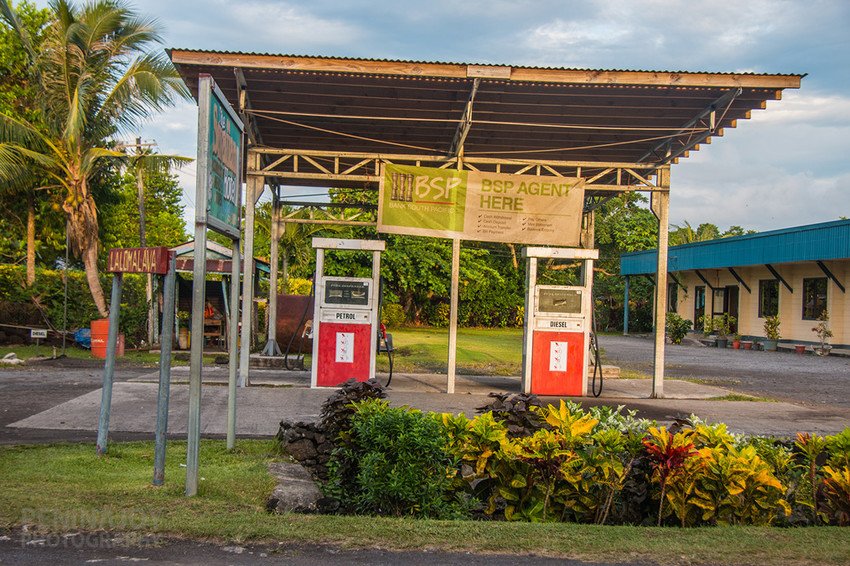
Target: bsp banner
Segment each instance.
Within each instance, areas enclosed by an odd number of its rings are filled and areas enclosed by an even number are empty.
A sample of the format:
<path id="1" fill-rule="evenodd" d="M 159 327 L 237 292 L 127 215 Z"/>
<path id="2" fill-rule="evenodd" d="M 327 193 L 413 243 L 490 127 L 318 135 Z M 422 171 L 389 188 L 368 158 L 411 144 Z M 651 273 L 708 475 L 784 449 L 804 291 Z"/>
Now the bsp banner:
<path id="1" fill-rule="evenodd" d="M 380 185 L 378 232 L 484 241 L 577 247 L 579 243 L 584 197 L 584 179 L 563 177 L 515 175 L 384 164 Z"/>

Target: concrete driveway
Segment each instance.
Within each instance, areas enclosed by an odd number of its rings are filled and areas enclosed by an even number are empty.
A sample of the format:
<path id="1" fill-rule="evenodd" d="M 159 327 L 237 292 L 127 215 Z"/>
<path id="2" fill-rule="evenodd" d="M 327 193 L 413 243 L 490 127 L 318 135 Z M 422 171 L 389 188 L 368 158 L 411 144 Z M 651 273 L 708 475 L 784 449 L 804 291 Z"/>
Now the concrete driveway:
<path id="1" fill-rule="evenodd" d="M 586 405 L 622 405 L 644 417 L 667 425 L 673 418 L 695 414 L 706 420 L 726 423 L 731 431 L 791 437 L 798 432 L 836 433 L 850 424 L 847 383 L 850 378 L 850 362 L 847 358 L 715 349 L 685 344 L 666 348 L 665 399 L 650 399 L 651 381 L 647 379 L 605 379 L 601 397 L 575 398 Z M 0 390 L 6 402 L 0 417 L 3 444 L 65 440 L 94 440 L 100 407 L 102 370 L 96 363 L 86 368 L 72 368 L 46 363 L 28 368 L 0 370 Z M 237 434 L 245 436 L 269 436 L 276 433 L 280 420 L 315 420 L 330 390 L 309 388 L 309 373 L 274 370 L 251 370 L 252 386 L 237 391 Z M 406 405 L 427 411 L 475 414 L 477 408 L 489 403 L 489 392 L 520 392 L 520 377 L 484 376 L 458 376 L 454 395 L 445 394 L 446 376 L 438 374 L 396 374 L 388 393 L 392 405 Z M 109 435 L 117 439 L 151 438 L 155 423 L 157 368 L 118 367 L 116 373 Z M 623 374 L 652 373 L 653 341 L 644 337 L 605 337 L 600 338 L 605 363 L 621 366 Z M 226 434 L 227 368 L 205 366 L 201 425 L 204 436 L 218 436 Z M 172 389 L 169 416 L 169 433 L 176 438 L 185 437 L 188 401 L 188 367 L 172 367 Z M 732 392 L 777 399 L 783 402 L 757 402 L 721 400 Z M 543 402 L 557 404 L 559 398 L 543 397 Z"/>

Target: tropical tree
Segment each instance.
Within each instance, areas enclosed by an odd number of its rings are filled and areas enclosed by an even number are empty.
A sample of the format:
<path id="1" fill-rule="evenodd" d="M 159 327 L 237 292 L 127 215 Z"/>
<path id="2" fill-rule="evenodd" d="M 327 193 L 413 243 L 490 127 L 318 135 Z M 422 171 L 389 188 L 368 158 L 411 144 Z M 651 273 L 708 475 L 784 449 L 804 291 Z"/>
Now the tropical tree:
<path id="1" fill-rule="evenodd" d="M 187 240 L 185 222 L 182 217 L 184 207 L 181 204 L 182 190 L 175 175 L 164 169 L 157 171 L 150 171 L 144 176 L 143 207 L 145 211 L 144 229 L 131 230 L 130 227 L 140 222 L 138 195 L 138 177 L 134 168 L 129 168 L 120 176 L 119 197 L 116 202 L 100 206 L 100 213 L 102 221 L 101 240 L 105 247 L 174 246 Z M 142 232 L 146 236 L 142 242 Z"/>
<path id="2" fill-rule="evenodd" d="M 32 285 L 35 280 L 35 267 L 37 248 L 36 217 L 51 212 L 40 204 L 36 190 L 39 184 L 36 178 L 29 177 L 21 179 L 8 179 L 0 185 L 0 192 L 4 197 L 2 204 L 2 219 L 0 223 L 0 254 L 5 259 L 13 261 L 26 260 L 26 285 Z M 3 26 L 0 30 L 0 114 L 21 116 L 32 124 L 40 124 L 41 120 L 35 103 L 37 87 L 27 70 L 26 53 L 21 48 L 15 32 Z M 29 35 L 34 46 L 39 48 L 44 38 L 44 33 L 49 17 L 49 10 L 39 10 L 31 3 L 24 1 L 18 7 L 21 24 Z"/>
<path id="3" fill-rule="evenodd" d="M 0 10 L 5 21 L 16 33 L 27 54 L 27 62 L 39 87 L 39 104 L 44 122 L 43 130 L 21 117 L 3 115 L 0 119 L 0 181 L 26 178 L 43 173 L 65 193 L 62 208 L 67 219 L 69 240 L 74 254 L 82 258 L 93 299 L 102 317 L 109 313 L 98 278 L 98 210 L 92 185 L 104 170 L 127 158 L 126 154 L 109 147 L 107 140 L 116 134 L 126 132 L 138 125 L 139 121 L 171 104 L 176 96 L 189 97 L 188 90 L 164 53 L 145 51 L 160 40 L 154 21 L 139 17 L 122 0 L 93 0 L 78 9 L 66 0 L 54 0 L 49 4 L 55 20 L 49 25 L 41 50 L 34 49 L 32 38 L 7 0 L 0 0 Z"/>
<path id="4" fill-rule="evenodd" d="M 624 279 L 618 274 L 621 254 L 655 248 L 657 244 L 658 232 L 658 221 L 648 207 L 647 199 L 640 194 L 626 193 L 609 200 L 597 209 L 595 222 L 596 230 L 596 245 L 600 251 L 600 260 L 595 264 L 594 285 L 594 294 L 599 310 L 598 322 L 602 328 L 620 328 L 622 323 L 622 309 L 629 307 L 622 303 L 624 296 Z M 630 288 L 630 301 L 644 307 L 635 312 L 631 319 L 633 328 L 639 328 L 645 324 L 651 324 L 649 317 L 653 285 L 643 278 L 633 278 Z"/>
<path id="5" fill-rule="evenodd" d="M 684 221 L 683 225 L 670 225 L 669 245 L 678 245 L 690 243 L 701 242 L 723 238 L 755 233 L 753 230 L 745 230 L 740 226 L 734 225 L 724 232 L 721 232 L 717 226 L 711 223 L 703 223 L 698 226 L 696 230 L 692 227 L 688 221 Z"/>

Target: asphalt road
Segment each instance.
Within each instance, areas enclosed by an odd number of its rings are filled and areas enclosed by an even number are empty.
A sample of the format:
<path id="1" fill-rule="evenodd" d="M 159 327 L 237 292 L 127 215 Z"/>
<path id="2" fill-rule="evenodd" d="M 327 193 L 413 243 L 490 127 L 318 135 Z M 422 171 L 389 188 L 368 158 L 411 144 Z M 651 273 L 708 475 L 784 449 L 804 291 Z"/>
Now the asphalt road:
<path id="1" fill-rule="evenodd" d="M 446 566 L 460 564 L 474 566 L 512 566 L 518 564 L 537 566 L 561 565 L 567 566 L 650 566 L 645 562 L 589 562 L 527 554 L 474 554 L 466 552 L 446 552 L 429 549 L 418 551 L 395 551 L 379 548 L 347 550 L 330 545 L 321 545 L 284 543 L 268 545 L 225 545 L 174 539 L 158 539 L 142 545 L 126 544 L 119 538 L 115 539 L 107 532 L 68 535 L 34 536 L 18 533 L 0 534 L 0 564 L 12 566 L 38 564 L 64 566 L 89 564 L 110 565 L 133 563 L 191 566 L 253 566 L 257 565 L 326 566 L 368 565 L 373 566 Z"/>
<path id="2" fill-rule="evenodd" d="M 726 387 L 745 394 L 815 407 L 828 406 L 850 408 L 850 358 L 837 356 L 822 357 L 808 354 L 803 355 L 781 351 L 773 352 L 710 348 L 700 345 L 668 345 L 665 349 L 665 376 L 671 378 L 696 379 L 706 384 Z M 600 342 L 605 363 L 620 366 L 623 373 L 636 372 L 652 375 L 654 354 L 653 340 L 649 337 L 630 337 L 602 336 Z"/>
<path id="3" fill-rule="evenodd" d="M 103 381 L 104 361 L 65 358 L 34 363 L 24 366 L 0 367 L 0 444 L 20 444 L 71 441 L 97 441 L 97 430 L 85 431 L 9 428 L 9 424 L 38 413 L 102 387 Z M 115 373 L 115 382 L 122 382 L 152 371 L 151 368 L 134 367 L 118 363 Z M 130 433 L 110 433 L 110 438 L 120 441 L 148 439 L 151 435 Z"/>

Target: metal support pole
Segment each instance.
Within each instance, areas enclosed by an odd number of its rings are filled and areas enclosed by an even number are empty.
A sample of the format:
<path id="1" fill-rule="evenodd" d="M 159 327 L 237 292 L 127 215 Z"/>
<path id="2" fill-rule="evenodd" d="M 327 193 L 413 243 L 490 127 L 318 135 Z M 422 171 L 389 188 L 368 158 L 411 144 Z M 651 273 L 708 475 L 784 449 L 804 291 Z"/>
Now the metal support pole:
<path id="1" fill-rule="evenodd" d="M 630 276 L 626 275 L 625 278 L 624 301 L 624 311 L 623 320 L 624 326 L 623 335 L 628 336 L 629 315 L 629 306 L 630 284 Z"/>
<path id="2" fill-rule="evenodd" d="M 451 284 L 449 335 L 448 354 L 447 383 L 447 393 L 453 394 L 455 390 L 456 364 L 457 336 L 458 302 L 459 304 L 459 273 L 460 251 L 460 239 L 452 239 L 452 259 Z"/>
<path id="3" fill-rule="evenodd" d="M 196 221 L 194 247 L 193 296 L 190 356 L 189 404 L 188 412 L 186 479 L 185 492 L 187 496 L 193 496 L 197 494 L 199 474 L 199 452 L 200 434 L 202 367 L 203 362 L 206 267 L 205 255 L 207 240 L 206 223 Z M 197 206 L 203 206 L 200 202 Z"/>
<path id="4" fill-rule="evenodd" d="M 123 278 L 121 273 L 113 273 L 112 293 L 110 305 L 109 324 L 101 403 L 96 452 L 99 456 L 106 453 L 108 440 L 108 430 L 110 414 L 115 361 L 118 332 L 121 295 Z"/>
<path id="5" fill-rule="evenodd" d="M 176 278 L 176 252 L 169 252 L 169 262 L 163 292 L 163 330 L 161 344 L 160 367 L 155 445 L 153 484 L 160 485 L 164 484 L 167 429 L 168 425 L 168 413 L 170 389 L 171 360 L 173 337 L 173 329 L 174 309 L 169 307 L 174 301 Z"/>
<path id="6" fill-rule="evenodd" d="M 249 174 L 246 186 L 246 192 L 243 255 L 244 259 L 241 315 L 242 319 L 241 332 L 241 344 L 239 364 L 239 387 L 244 387 L 248 385 L 249 381 L 248 377 L 250 356 L 254 287 L 254 278 L 253 257 L 255 217 L 254 210 L 256 202 L 263 190 L 263 177 L 253 176 L 249 172 L 259 169 L 259 154 L 248 151 L 248 168 Z"/>
<path id="7" fill-rule="evenodd" d="M 654 365 L 653 384 L 651 398 L 663 398 L 665 335 L 667 300 L 666 284 L 667 278 L 669 207 L 669 192 L 655 192 L 653 196 L 653 209 L 659 221 L 657 267 L 655 295 Z M 659 169 L 658 176 L 659 186 L 669 187 L 669 169 Z"/>
<path id="8" fill-rule="evenodd" d="M 235 448 L 236 412 L 236 393 L 239 362 L 239 282 L 241 267 L 240 246 L 238 240 L 232 240 L 232 249 L 231 296 L 230 302 L 231 306 L 229 322 L 229 364 L 228 397 L 227 438 L 227 450 Z"/>
<path id="9" fill-rule="evenodd" d="M 159 304 L 158 297 L 159 293 L 158 284 L 158 278 L 154 278 L 152 282 L 152 307 L 151 312 L 153 320 L 152 327 L 153 325 L 153 335 L 151 344 L 155 344 L 160 343 L 161 338 L 160 327 Z"/>
<path id="10" fill-rule="evenodd" d="M 281 209 L 278 191 L 276 187 L 273 191 L 273 201 L 270 234 L 271 239 L 270 244 L 270 275 L 269 296 L 267 309 L 268 317 L 267 342 L 263 350 L 263 354 L 269 356 L 280 356 L 282 353 L 276 339 L 277 307 L 277 290 L 279 254 L 279 241 L 280 237 L 279 228 Z"/>

